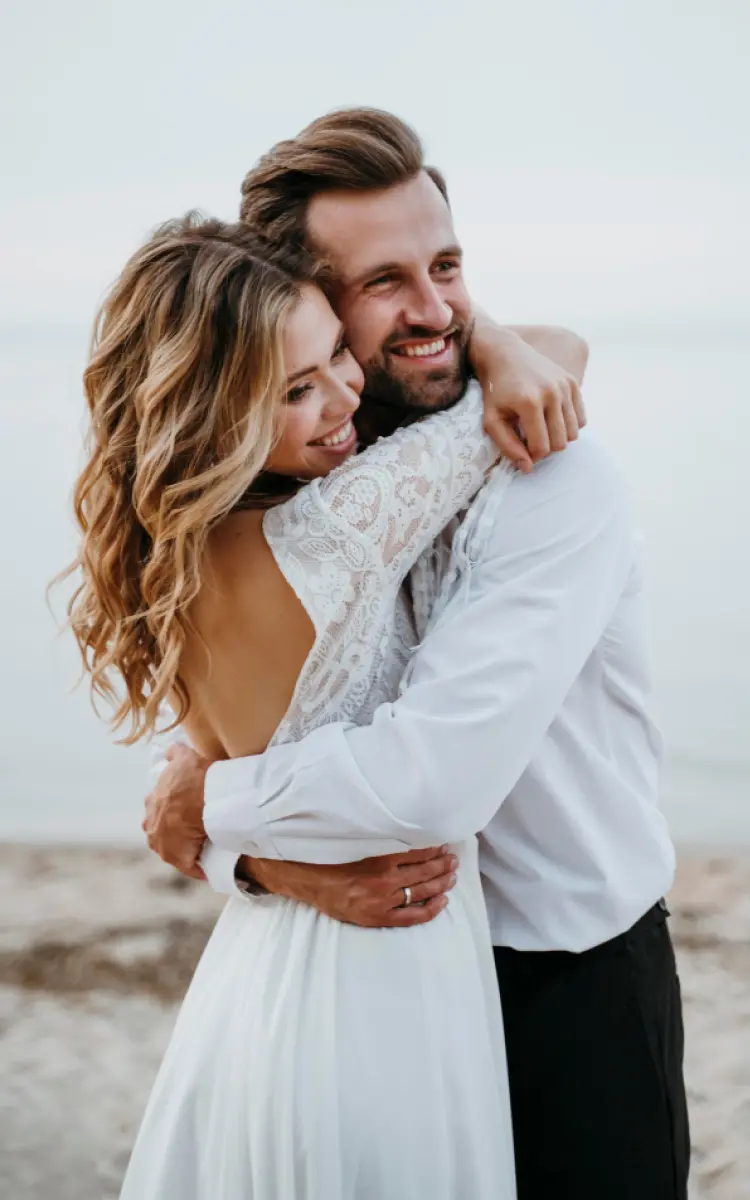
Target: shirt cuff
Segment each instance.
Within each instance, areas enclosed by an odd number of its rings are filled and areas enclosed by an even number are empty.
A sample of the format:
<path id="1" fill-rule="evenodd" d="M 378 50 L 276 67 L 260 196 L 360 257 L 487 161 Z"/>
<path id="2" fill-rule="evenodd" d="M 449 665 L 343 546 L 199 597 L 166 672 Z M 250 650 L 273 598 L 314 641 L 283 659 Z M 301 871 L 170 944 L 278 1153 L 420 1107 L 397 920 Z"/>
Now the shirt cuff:
<path id="1" fill-rule="evenodd" d="M 277 859 L 282 858 L 267 832 L 261 809 L 256 800 L 258 793 L 255 784 L 256 761 L 248 757 L 214 762 L 207 771 L 204 787 L 204 826 L 211 842 L 224 850 L 234 852 L 235 860 L 241 854 L 259 858 Z"/>
<path id="2" fill-rule="evenodd" d="M 235 869 L 240 855 L 234 851 L 222 849 L 215 845 L 210 841 L 206 841 L 200 857 L 200 865 L 211 888 L 218 893 L 226 895 L 239 895 L 246 898 L 247 893 L 238 888 L 235 877 Z"/>

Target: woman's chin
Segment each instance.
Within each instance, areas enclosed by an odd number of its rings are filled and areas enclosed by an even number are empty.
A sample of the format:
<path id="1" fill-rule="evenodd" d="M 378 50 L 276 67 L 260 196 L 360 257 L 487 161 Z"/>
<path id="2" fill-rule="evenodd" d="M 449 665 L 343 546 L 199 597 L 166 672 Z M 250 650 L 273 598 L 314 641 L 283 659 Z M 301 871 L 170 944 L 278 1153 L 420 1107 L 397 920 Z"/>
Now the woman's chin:
<path id="1" fill-rule="evenodd" d="M 356 453 L 357 447 L 356 434 L 348 443 L 340 446 L 328 447 L 317 446 L 311 447 L 311 453 L 305 456 L 304 460 L 294 465 L 286 464 L 282 467 L 269 463 L 266 469 L 274 473 L 278 476 L 287 477 L 298 482 L 304 483 L 326 475 Z"/>

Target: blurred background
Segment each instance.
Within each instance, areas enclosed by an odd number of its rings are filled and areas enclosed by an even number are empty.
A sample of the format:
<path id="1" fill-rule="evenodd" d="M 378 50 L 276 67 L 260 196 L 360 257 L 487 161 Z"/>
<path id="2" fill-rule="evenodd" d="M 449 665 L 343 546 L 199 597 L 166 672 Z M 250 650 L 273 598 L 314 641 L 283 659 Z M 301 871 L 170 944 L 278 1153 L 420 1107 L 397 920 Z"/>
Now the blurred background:
<path id="1" fill-rule="evenodd" d="M 0 1176 L 18 1196 L 116 1196 L 117 1180 L 180 992 L 216 906 L 200 889 L 181 890 L 138 850 L 147 754 L 114 746 L 82 690 L 70 693 L 78 668 L 70 638 L 59 637 L 43 596 L 47 581 L 75 552 L 68 497 L 80 458 L 83 406 L 80 382 L 93 310 L 127 256 L 154 225 L 193 206 L 228 219 L 237 216 L 240 180 L 262 151 L 332 107 L 366 103 L 390 109 L 414 124 L 448 181 L 474 297 L 502 321 L 565 323 L 590 339 L 591 363 L 585 391 L 590 419 L 621 455 L 639 506 L 651 594 L 657 704 L 667 741 L 663 802 L 682 856 L 675 905 L 692 1035 L 689 1076 L 696 1128 L 696 1181 L 707 1195 L 737 1200 L 750 1195 L 746 1131 L 750 1126 L 750 1073 L 738 1063 L 738 1037 L 750 1060 L 750 919 L 746 855 L 750 842 L 750 509 L 742 478 L 750 435 L 750 10 L 743 0 L 526 0 L 522 3 L 322 0 L 199 4 L 194 0 L 131 0 L 127 5 L 39 0 L 33 6 L 5 6 L 0 17 L 0 412 L 4 460 L 0 483 L 4 584 L 0 606 L 3 680 L 0 761 L 0 888 L 7 893 L 0 958 L 9 982 L 0 991 L 10 1037 L 6 1091 L 14 1111 L 0 1145 Z M 56 1086 L 75 1099 L 78 1133 L 48 1095 Z"/>

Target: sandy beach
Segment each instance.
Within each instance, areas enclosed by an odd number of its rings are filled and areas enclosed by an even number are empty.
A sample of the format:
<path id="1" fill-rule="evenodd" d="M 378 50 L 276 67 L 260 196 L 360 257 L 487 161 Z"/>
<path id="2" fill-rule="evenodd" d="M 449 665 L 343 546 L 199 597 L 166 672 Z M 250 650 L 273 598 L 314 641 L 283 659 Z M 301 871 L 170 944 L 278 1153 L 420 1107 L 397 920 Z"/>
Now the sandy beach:
<path id="1" fill-rule="evenodd" d="M 116 1196 L 132 1140 L 179 1001 L 221 905 L 205 886 L 182 880 L 145 852 L 135 849 L 43 848 L 3 845 L 0 849 L 0 896 L 3 916 L 0 928 L 0 1110 L 0 1194 L 10 1200 L 110 1200 Z M 687 1074 L 694 1146 L 694 1193 L 701 1200 L 750 1200 L 750 857 L 714 857 L 682 855 L 677 883 L 670 900 L 684 996 L 687 1031 Z"/>

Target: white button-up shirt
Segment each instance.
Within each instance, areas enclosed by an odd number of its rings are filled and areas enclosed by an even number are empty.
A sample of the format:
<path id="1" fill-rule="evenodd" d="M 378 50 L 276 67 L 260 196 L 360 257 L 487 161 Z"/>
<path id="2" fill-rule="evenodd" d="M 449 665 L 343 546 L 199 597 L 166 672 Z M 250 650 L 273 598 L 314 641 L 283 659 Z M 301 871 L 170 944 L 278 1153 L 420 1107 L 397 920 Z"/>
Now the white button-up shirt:
<path id="1" fill-rule="evenodd" d="M 298 743 L 276 746 L 261 756 L 216 763 L 207 774 L 205 824 L 214 847 L 204 860 L 210 878 L 229 889 L 236 854 L 325 863 L 462 840 L 480 833 L 480 863 L 494 944 L 522 949 L 583 951 L 624 931 L 670 888 L 675 854 L 656 798 L 660 739 L 648 711 L 649 681 L 646 624 L 636 537 L 623 480 L 608 452 L 587 432 L 572 446 L 506 485 L 491 523 L 477 548 L 469 541 L 457 590 L 411 660 L 406 690 L 395 703 L 381 705 L 369 727 L 330 723 Z"/>

